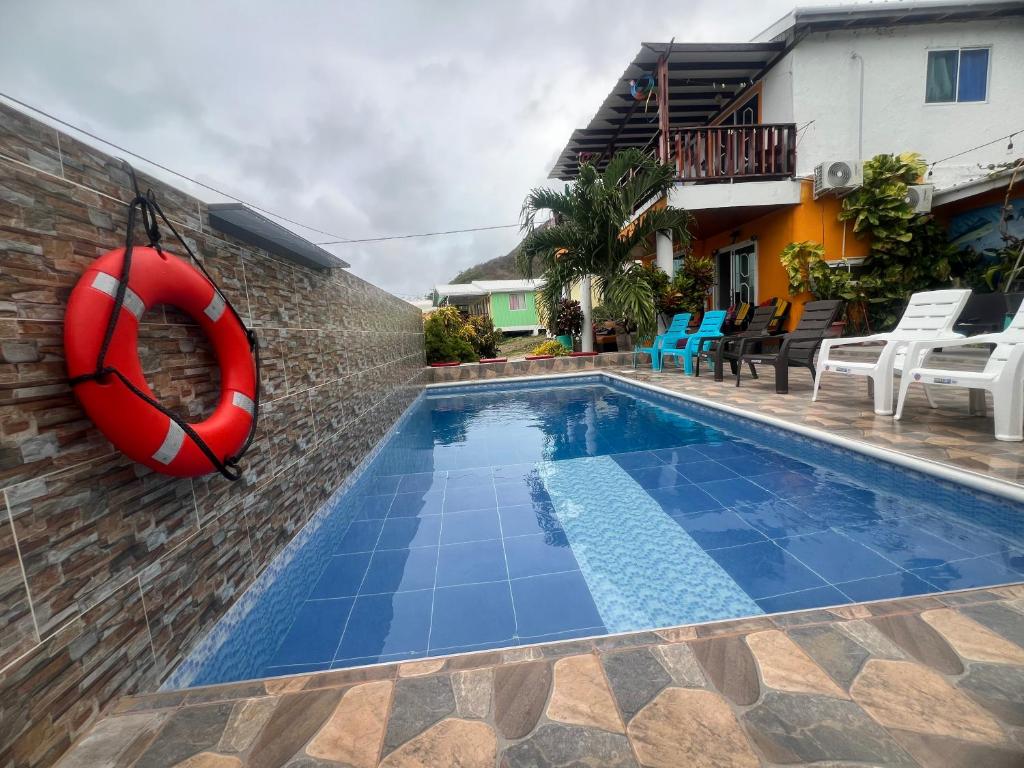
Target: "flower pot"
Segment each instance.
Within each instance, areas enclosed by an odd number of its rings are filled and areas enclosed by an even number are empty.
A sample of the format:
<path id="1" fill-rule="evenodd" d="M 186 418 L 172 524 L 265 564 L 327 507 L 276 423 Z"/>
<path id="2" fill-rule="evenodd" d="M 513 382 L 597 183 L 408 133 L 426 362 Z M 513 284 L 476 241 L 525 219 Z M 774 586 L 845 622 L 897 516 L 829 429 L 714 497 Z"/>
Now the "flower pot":
<path id="1" fill-rule="evenodd" d="M 568 350 L 572 351 L 573 347 L 573 342 L 572 335 L 560 335 L 556 337 L 557 341 L 564 347 Z"/>

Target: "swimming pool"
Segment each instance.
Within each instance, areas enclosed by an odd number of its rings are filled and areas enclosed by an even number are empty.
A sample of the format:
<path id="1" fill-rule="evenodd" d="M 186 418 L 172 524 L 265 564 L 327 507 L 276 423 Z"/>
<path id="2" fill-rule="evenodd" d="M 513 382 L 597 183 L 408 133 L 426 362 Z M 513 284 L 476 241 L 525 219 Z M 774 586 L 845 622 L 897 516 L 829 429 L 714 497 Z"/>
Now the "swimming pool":
<path id="1" fill-rule="evenodd" d="M 164 685 L 177 687 L 319 670 L 1014 582 L 1024 580 L 1023 505 L 826 443 L 598 374 L 555 381 L 431 388 L 410 409 L 351 485 L 294 540 Z"/>

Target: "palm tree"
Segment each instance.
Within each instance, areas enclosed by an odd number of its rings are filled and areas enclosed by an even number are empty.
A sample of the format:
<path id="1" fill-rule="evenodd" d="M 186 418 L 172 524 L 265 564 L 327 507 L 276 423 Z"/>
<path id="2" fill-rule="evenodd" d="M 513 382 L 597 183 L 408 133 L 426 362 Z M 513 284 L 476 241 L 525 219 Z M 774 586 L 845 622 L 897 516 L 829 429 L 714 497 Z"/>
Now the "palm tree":
<path id="1" fill-rule="evenodd" d="M 541 293 L 542 304 L 549 312 L 569 288 L 589 276 L 593 277 L 596 290 L 602 301 L 610 303 L 634 323 L 642 336 L 652 334 L 656 326 L 655 297 L 646 270 L 637 262 L 634 250 L 659 231 L 671 231 L 675 244 L 685 247 L 689 244 L 690 214 L 684 210 L 666 207 L 648 210 L 634 222 L 629 222 L 642 205 L 667 194 L 674 181 L 674 169 L 637 148 L 616 152 L 602 173 L 589 163 L 582 163 L 578 177 L 561 192 L 541 187 L 531 190 L 524 202 L 521 214 L 522 228 L 528 232 L 519 249 L 518 265 L 526 278 L 542 274 L 546 282 Z M 552 213 L 550 224 L 542 227 L 535 227 L 536 216 L 544 211 Z"/>

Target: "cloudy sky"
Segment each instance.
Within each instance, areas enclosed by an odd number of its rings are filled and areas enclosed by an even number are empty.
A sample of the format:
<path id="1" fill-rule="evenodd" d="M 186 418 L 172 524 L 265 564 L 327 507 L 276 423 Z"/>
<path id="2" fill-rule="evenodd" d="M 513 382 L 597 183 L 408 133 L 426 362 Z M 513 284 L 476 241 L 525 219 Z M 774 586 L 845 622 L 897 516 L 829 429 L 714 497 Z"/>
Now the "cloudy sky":
<path id="1" fill-rule="evenodd" d="M 4 0 L 0 6 L 0 90 L 257 205 L 349 239 L 514 223 L 528 189 L 541 184 L 572 130 L 587 123 L 643 41 L 745 41 L 790 10 L 796 0 L 670 0 L 624 3 L 619 0 L 482 2 L 466 0 L 351 2 L 344 0 L 91 3 L 78 0 Z M 520 235 L 513 230 L 332 247 L 361 277 L 402 296 L 420 295 L 470 265 L 509 251 Z M 205 190 L 188 190 L 214 203 L 218 198 Z M 296 230 L 315 241 L 329 239 L 311 232 Z"/>

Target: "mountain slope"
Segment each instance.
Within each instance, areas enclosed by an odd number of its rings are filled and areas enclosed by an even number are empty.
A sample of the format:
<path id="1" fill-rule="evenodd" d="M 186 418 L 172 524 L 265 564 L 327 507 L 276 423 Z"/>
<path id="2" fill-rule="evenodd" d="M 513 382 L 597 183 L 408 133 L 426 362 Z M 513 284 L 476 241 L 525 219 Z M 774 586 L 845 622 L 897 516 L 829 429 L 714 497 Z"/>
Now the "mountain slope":
<path id="1" fill-rule="evenodd" d="M 470 267 L 456 275 L 450 282 L 454 284 L 470 282 L 476 280 L 488 280 L 519 279 L 523 277 L 516 267 L 516 257 L 518 250 L 518 246 L 508 253 Z"/>

